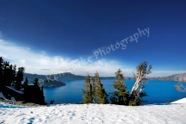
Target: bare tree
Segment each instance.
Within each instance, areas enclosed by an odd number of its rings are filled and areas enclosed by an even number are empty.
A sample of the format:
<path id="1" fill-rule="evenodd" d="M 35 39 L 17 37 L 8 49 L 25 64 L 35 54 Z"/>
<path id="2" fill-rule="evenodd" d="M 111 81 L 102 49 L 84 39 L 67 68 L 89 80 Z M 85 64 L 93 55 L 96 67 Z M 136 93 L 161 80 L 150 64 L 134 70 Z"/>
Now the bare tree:
<path id="1" fill-rule="evenodd" d="M 131 93 L 130 91 L 131 96 L 132 96 L 135 98 L 133 99 L 134 101 L 137 100 L 141 99 L 141 94 L 145 87 L 144 85 L 145 85 L 147 77 L 147 75 L 151 73 L 152 66 L 150 65 L 149 67 L 146 61 L 145 61 L 143 62 L 137 66 L 137 72 L 136 76 L 134 73 L 134 78 L 136 81 L 132 88 Z"/>

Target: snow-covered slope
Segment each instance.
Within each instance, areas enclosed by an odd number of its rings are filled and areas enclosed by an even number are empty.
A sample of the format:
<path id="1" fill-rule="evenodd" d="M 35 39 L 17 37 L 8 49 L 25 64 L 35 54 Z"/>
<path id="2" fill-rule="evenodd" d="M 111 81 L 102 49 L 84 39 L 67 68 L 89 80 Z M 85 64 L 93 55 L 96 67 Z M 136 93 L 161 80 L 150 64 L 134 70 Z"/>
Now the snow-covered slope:
<path id="1" fill-rule="evenodd" d="M 66 105 L 59 105 L 47 107 L 41 107 L 19 108 L 11 108 L 1 107 L 0 110 L 0 123 L 11 124 L 24 124 L 28 123 L 32 124 L 37 124 L 41 123 L 46 124 L 185 124 L 186 122 L 185 115 L 186 117 L 186 104 L 163 105 L 154 105 L 134 107 L 129 106 L 107 105 L 99 105 L 93 104 L 85 105 L 79 105 L 70 104 Z"/>
<path id="2" fill-rule="evenodd" d="M 175 104 L 186 103 L 186 98 L 183 98 L 181 99 L 170 103 Z"/>

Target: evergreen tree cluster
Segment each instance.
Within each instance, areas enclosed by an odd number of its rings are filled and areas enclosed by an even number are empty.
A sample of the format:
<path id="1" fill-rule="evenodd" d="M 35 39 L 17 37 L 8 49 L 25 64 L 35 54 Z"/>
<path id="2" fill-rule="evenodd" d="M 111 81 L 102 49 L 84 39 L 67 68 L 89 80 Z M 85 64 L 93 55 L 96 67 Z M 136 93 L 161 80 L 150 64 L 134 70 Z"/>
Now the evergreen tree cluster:
<path id="1" fill-rule="evenodd" d="M 22 85 L 21 83 L 23 79 L 24 67 L 22 67 L 18 68 L 18 70 L 16 73 L 16 65 L 13 65 L 6 61 L 5 62 L 1 56 L 0 59 L 0 86 L 16 86 L 14 87 L 18 90 L 20 90 Z"/>
<path id="2" fill-rule="evenodd" d="M 37 78 L 35 78 L 34 83 L 34 85 L 30 85 L 29 87 L 27 77 L 24 83 L 24 98 L 25 102 L 33 102 L 35 103 L 44 105 L 45 103 L 45 99 L 43 90 L 43 86 L 41 87 L 39 87 L 38 82 L 39 84 L 39 79 Z"/>
<path id="3" fill-rule="evenodd" d="M 97 72 L 94 77 L 92 77 L 88 75 L 87 76 L 85 79 L 85 85 L 86 89 L 84 90 L 83 91 L 83 103 L 93 103 L 104 104 L 108 103 L 108 99 L 107 101 L 108 96 L 103 86 L 103 85 L 100 80 L 99 75 Z"/>
<path id="4" fill-rule="evenodd" d="M 150 74 L 151 72 L 151 66 L 148 67 L 148 66 L 147 62 L 144 62 L 137 66 L 137 75 L 134 75 L 134 78 L 136 81 L 131 91 L 130 92 L 128 91 L 126 86 L 124 83 L 124 77 L 121 70 L 119 69 L 115 74 L 115 78 L 113 86 L 114 87 L 114 91 L 108 94 L 107 94 L 103 85 L 101 81 L 98 73 L 94 74 L 96 75 L 92 77 L 88 74 L 85 79 L 85 88 L 83 91 L 83 100 L 82 102 L 86 104 L 87 103 L 107 104 L 108 103 L 120 105 L 130 105 L 134 106 L 143 104 L 143 102 L 142 98 L 147 95 L 143 90 L 144 90 L 145 86 L 146 75 Z M 16 88 L 15 89 L 19 90 L 24 87 L 24 93 L 26 102 L 27 101 L 33 101 L 42 104 L 44 104 L 43 86 L 40 90 L 40 87 L 38 85 L 38 79 L 36 79 L 33 88 L 32 86 L 28 86 L 28 79 L 26 78 L 23 85 L 22 84 L 24 71 L 24 67 L 20 67 L 16 72 L 16 65 L 13 65 L 6 61 L 5 62 L 1 56 L 0 59 L 0 86 L 13 86 Z M 35 91 L 35 93 L 33 92 L 31 91 Z"/>
<path id="5" fill-rule="evenodd" d="M 136 81 L 136 82 L 133 87 L 135 90 L 131 89 L 133 90 L 130 92 L 129 91 L 124 83 L 124 77 L 121 70 L 119 69 L 115 74 L 115 78 L 113 86 L 114 87 L 114 91 L 110 93 L 110 95 L 109 97 L 105 90 L 103 84 L 102 84 L 98 73 L 96 73 L 94 77 L 92 77 L 88 75 L 85 80 L 85 90 L 83 90 L 83 103 L 91 103 L 106 104 L 110 102 L 111 104 L 124 105 L 128 105 L 133 106 L 142 105 L 144 101 L 143 102 L 142 98 L 148 95 L 144 92 L 143 91 L 145 86 L 144 86 L 146 78 L 146 75 L 151 73 L 151 66 L 148 67 L 150 68 L 147 68 L 148 66 L 147 62 L 144 62 L 137 66 L 137 75 L 134 76 L 134 78 Z"/>
<path id="6" fill-rule="evenodd" d="M 16 66 L 14 65 L 15 66 L 8 64 L 10 63 L 6 61 L 5 62 L 1 56 L 0 59 L 0 85 L 5 85 L 10 86 L 13 81 L 15 81 L 16 70 Z"/>
<path id="7" fill-rule="evenodd" d="M 17 71 L 16 70 L 16 65 L 12 65 L 8 63 L 10 62 L 4 61 L 2 57 L 0 57 L 0 89 L 5 88 L 5 86 L 14 86 L 16 90 L 20 90 L 23 89 L 24 91 L 24 97 L 23 95 L 24 102 L 32 102 L 40 104 L 45 104 L 44 98 L 43 87 L 39 87 L 38 85 L 38 81 L 39 81 L 36 77 L 34 85 L 28 85 L 28 81 L 27 77 L 22 85 L 22 83 L 24 75 L 24 67 L 19 67 Z M 9 94 L 8 92 L 7 94 Z"/>

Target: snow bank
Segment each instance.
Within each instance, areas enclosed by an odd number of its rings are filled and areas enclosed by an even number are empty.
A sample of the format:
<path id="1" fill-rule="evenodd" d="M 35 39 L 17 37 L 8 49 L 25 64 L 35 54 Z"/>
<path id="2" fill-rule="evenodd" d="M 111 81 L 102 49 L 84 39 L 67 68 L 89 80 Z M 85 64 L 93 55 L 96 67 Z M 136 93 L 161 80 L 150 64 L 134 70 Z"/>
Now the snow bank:
<path id="1" fill-rule="evenodd" d="M 178 100 L 170 103 L 174 104 L 185 103 L 186 103 L 186 98 L 185 98 Z"/>
<path id="2" fill-rule="evenodd" d="M 186 104 L 163 105 L 140 106 L 136 107 L 127 106 L 109 105 L 103 105 L 91 104 L 87 105 L 85 104 L 79 105 L 70 104 L 66 105 L 59 105 L 47 107 L 43 107 L 21 108 L 1 108 L 0 111 L 0 123 L 10 124 L 15 123 L 23 124 L 27 123 L 40 124 L 40 123 L 47 124 L 135 124 L 133 123 L 140 124 L 176 124 L 183 124 L 186 122 L 185 118 L 186 112 Z"/>

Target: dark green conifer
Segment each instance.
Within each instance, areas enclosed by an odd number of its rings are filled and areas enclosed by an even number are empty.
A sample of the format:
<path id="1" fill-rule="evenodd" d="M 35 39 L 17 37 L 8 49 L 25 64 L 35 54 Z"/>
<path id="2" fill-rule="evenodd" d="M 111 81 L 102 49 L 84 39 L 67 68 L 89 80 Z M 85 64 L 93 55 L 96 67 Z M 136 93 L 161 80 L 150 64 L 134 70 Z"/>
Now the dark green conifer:
<path id="1" fill-rule="evenodd" d="M 83 103 L 86 103 L 84 104 L 89 103 L 94 103 L 95 89 L 95 85 L 92 77 L 88 75 L 87 75 L 85 79 L 85 90 L 83 90 Z"/>
<path id="2" fill-rule="evenodd" d="M 116 75 L 115 79 L 114 86 L 115 91 L 111 93 L 112 95 L 110 99 L 111 101 L 111 103 L 121 105 L 128 105 L 129 101 L 129 92 L 125 89 L 127 88 L 124 84 L 124 78 L 121 70 L 120 69 L 114 74 Z"/>
<path id="3" fill-rule="evenodd" d="M 108 103 L 108 98 L 107 100 L 108 96 L 103 86 L 103 85 L 100 80 L 99 75 L 100 74 L 96 73 L 94 78 L 96 85 L 95 96 L 96 94 L 96 102 L 99 104 L 104 104 Z"/>
<path id="4" fill-rule="evenodd" d="M 16 78 L 15 88 L 18 90 L 22 89 L 21 88 L 21 82 L 23 81 L 24 67 L 20 67 L 19 69 L 18 67 L 18 70 Z"/>
<path id="5" fill-rule="evenodd" d="M 26 78 L 23 85 L 24 89 L 28 86 L 28 79 Z"/>
<path id="6" fill-rule="evenodd" d="M 3 79 L 3 62 L 4 62 L 2 57 L 0 57 L 0 85 L 2 85 L 3 81 L 2 83 Z"/>

